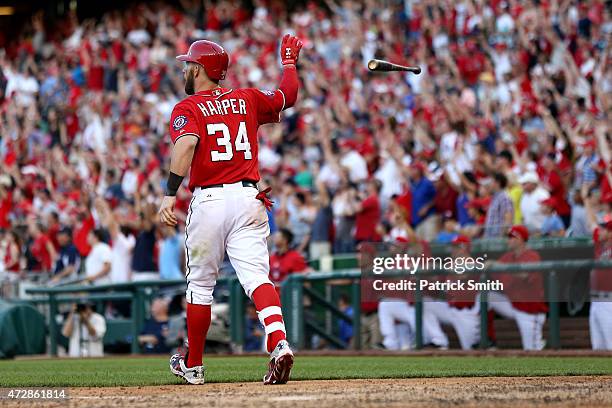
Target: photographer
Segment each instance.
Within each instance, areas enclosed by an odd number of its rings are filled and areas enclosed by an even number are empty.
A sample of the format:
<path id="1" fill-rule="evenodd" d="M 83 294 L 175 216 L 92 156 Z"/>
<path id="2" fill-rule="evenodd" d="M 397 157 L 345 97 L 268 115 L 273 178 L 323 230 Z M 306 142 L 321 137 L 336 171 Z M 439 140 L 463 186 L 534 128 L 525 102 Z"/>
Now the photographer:
<path id="1" fill-rule="evenodd" d="M 74 304 L 64 323 L 62 330 L 62 334 L 69 339 L 69 346 L 68 355 L 71 357 L 103 357 L 103 340 L 106 330 L 106 322 L 103 316 L 93 311 L 90 303 L 84 302 L 82 303 Z"/>

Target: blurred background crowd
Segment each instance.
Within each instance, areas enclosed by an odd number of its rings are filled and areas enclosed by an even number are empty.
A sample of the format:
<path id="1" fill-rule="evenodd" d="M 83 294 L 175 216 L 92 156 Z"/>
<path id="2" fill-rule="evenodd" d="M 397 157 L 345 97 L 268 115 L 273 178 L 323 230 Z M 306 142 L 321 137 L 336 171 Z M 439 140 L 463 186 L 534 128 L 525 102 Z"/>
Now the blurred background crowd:
<path id="1" fill-rule="evenodd" d="M 360 242 L 421 239 L 448 244 L 460 233 L 473 239 L 504 237 L 511 225 L 524 224 L 533 236 L 591 236 L 598 225 L 609 220 L 612 202 L 611 142 L 612 84 L 610 3 L 602 0 L 501 0 L 343 1 L 310 2 L 288 10 L 282 1 L 184 1 L 172 6 L 162 2 L 137 4 L 82 22 L 73 13 L 51 23 L 39 12 L 0 51 L 0 270 L 17 279 L 22 271 L 51 272 L 54 282 L 75 278 L 82 268 L 88 281 L 99 283 L 183 276 L 183 229 L 158 226 L 156 212 L 165 187 L 171 143 L 166 131 L 172 107 L 184 97 L 182 69 L 173 56 L 184 53 L 192 41 L 204 38 L 220 42 L 230 54 L 230 68 L 223 86 L 274 89 L 279 78 L 278 42 L 283 32 L 294 32 L 305 44 L 299 63 L 300 91 L 297 105 L 284 113 L 281 123 L 260 128 L 261 185 L 272 186 L 275 206 L 269 214 L 272 232 L 272 278 L 279 283 L 287 274 L 308 269 L 305 261 L 330 254 L 355 252 Z M 371 57 L 423 67 L 423 74 L 371 74 L 365 67 Z M 178 197 L 179 216 L 183 221 L 191 193 L 181 188 Z"/>

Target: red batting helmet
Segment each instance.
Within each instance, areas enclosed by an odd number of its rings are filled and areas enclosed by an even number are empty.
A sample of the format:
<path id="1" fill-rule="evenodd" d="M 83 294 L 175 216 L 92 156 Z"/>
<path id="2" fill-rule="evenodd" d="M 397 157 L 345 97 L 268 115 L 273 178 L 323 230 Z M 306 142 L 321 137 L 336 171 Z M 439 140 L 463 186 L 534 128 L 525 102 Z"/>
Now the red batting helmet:
<path id="1" fill-rule="evenodd" d="M 202 66 L 210 79 L 216 81 L 225 79 L 226 72 L 228 67 L 229 57 L 223 47 L 211 41 L 203 40 L 199 40 L 192 43 L 187 54 L 177 56 L 176 59 L 180 61 L 196 63 Z"/>

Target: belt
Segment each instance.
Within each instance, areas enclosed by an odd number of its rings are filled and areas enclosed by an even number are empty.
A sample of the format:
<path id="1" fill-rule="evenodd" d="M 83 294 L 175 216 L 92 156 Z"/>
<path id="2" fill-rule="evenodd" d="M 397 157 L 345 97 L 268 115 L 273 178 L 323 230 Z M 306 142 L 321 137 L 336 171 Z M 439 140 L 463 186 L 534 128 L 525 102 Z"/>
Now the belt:
<path id="1" fill-rule="evenodd" d="M 252 187 L 257 188 L 257 184 L 255 182 L 247 180 L 242 180 L 244 181 L 241 181 L 243 187 Z M 221 188 L 225 185 L 223 184 L 215 184 L 211 185 L 203 186 L 199 186 L 197 187 L 203 189 L 216 188 Z"/>
<path id="2" fill-rule="evenodd" d="M 449 306 L 452 308 L 458 310 L 468 310 L 473 308 L 474 306 L 474 304 L 470 305 L 459 305 L 461 306 L 455 305 L 454 304 Z"/>
<path id="3" fill-rule="evenodd" d="M 466 300 L 452 300 L 452 299 L 447 301 L 448 305 L 452 308 L 458 310 L 471 309 L 475 306 L 475 302 L 474 301 Z"/>
<path id="4" fill-rule="evenodd" d="M 590 294 L 591 299 L 593 300 L 608 299 L 612 300 L 612 292 L 604 291 L 592 291 Z"/>

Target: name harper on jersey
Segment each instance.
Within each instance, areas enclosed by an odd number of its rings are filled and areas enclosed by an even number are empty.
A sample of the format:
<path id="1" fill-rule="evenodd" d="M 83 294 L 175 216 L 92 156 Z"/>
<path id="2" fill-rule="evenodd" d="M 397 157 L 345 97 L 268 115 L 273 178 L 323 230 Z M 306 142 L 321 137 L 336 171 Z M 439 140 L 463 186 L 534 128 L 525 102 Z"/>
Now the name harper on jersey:
<path id="1" fill-rule="evenodd" d="M 226 115 L 229 113 L 246 115 L 246 103 L 243 99 L 237 98 L 231 98 L 229 99 L 218 100 L 210 101 L 210 100 L 203 102 L 197 103 L 198 108 L 199 108 L 204 116 L 207 117 L 215 115 Z"/>

